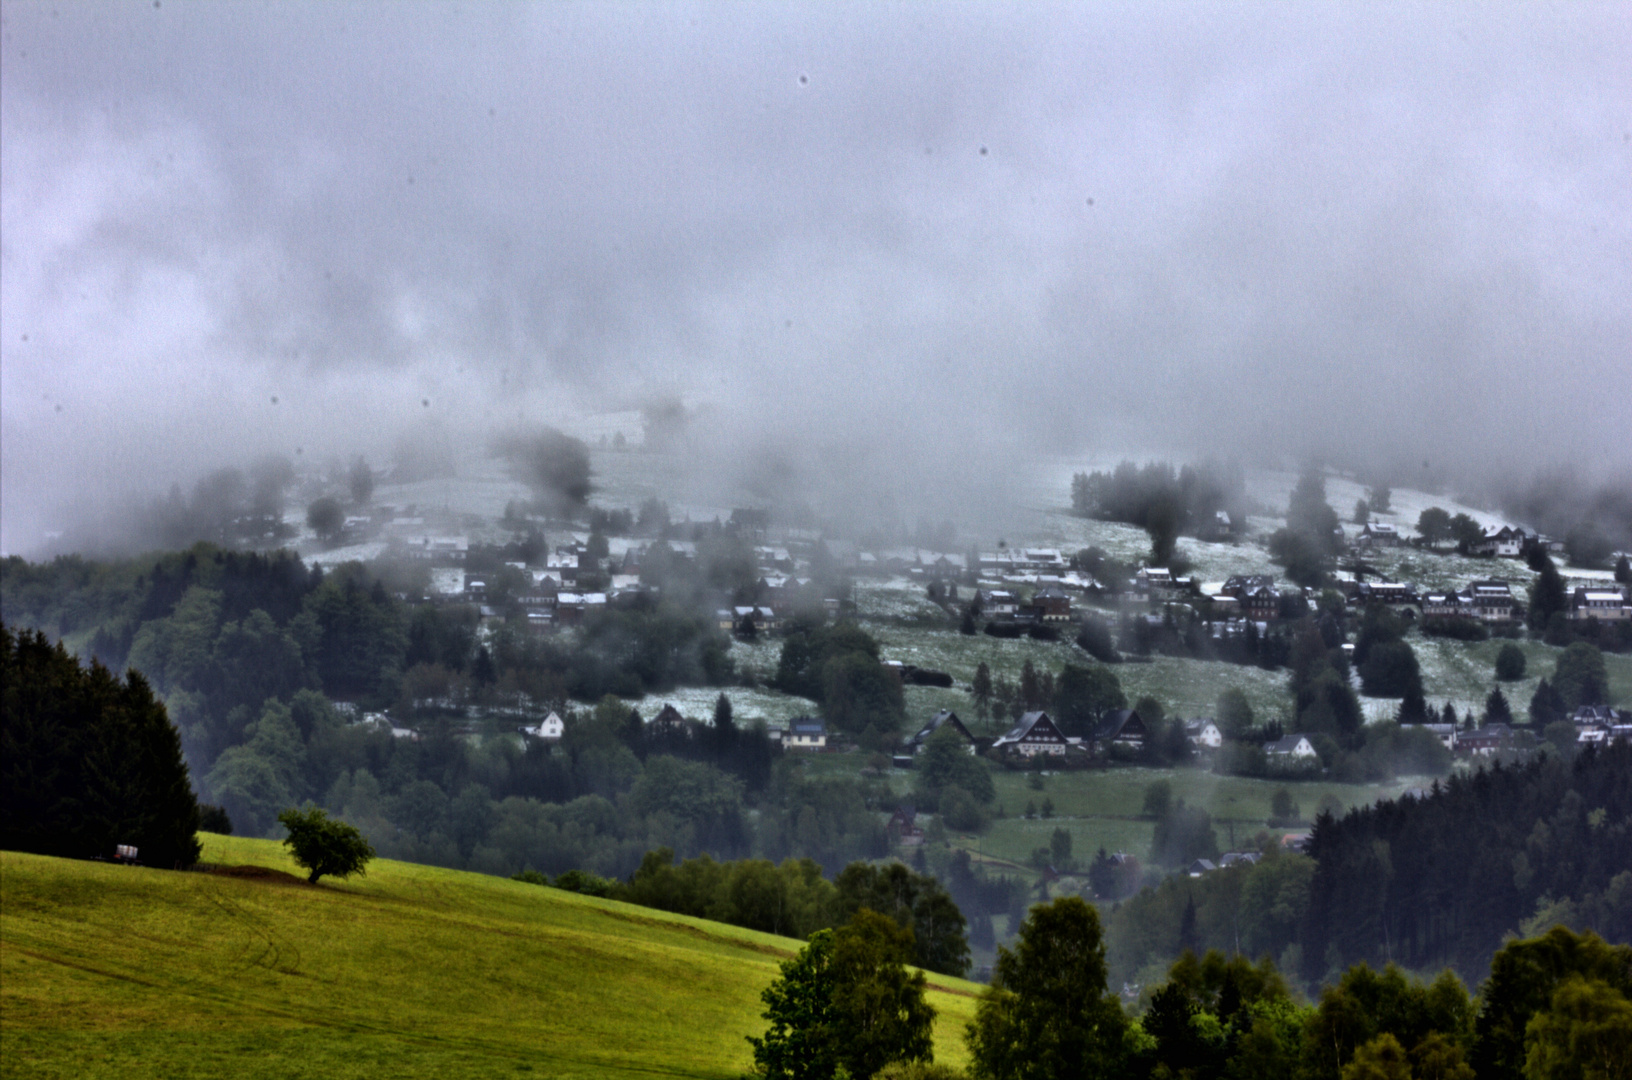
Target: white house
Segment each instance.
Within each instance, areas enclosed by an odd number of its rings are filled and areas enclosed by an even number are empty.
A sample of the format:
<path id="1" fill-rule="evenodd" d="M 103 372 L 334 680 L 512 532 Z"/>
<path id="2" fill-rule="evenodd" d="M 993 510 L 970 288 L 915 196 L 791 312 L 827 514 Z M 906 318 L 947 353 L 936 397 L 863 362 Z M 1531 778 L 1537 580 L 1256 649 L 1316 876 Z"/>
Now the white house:
<path id="1" fill-rule="evenodd" d="M 1214 749 L 1220 748 L 1223 742 L 1221 731 L 1213 720 L 1206 718 L 1200 718 L 1185 722 L 1186 736 L 1192 745 L 1199 748 Z"/>
<path id="2" fill-rule="evenodd" d="M 549 742 L 556 742 L 562 738 L 564 731 L 564 724 L 560 716 L 552 710 L 547 716 L 539 721 L 537 725 L 520 727 L 520 732 L 525 736 L 540 739 Z"/>

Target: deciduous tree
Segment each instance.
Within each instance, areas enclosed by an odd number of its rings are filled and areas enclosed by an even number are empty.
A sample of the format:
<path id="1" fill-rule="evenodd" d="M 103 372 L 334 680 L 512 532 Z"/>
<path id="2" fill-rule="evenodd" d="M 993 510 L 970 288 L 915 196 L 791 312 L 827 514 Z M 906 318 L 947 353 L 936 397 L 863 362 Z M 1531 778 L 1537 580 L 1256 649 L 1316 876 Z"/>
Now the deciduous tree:
<path id="1" fill-rule="evenodd" d="M 278 818 L 288 831 L 284 844 L 289 848 L 297 864 L 309 871 L 308 882 L 314 884 L 324 875 L 342 877 L 365 873 L 366 864 L 375 856 L 374 848 L 356 827 L 339 820 L 330 818 L 321 808 L 309 805 L 304 809 L 287 808 Z"/>
<path id="2" fill-rule="evenodd" d="M 1091 905 L 1073 895 L 1033 908 L 1021 927 L 1015 949 L 999 948 L 991 986 L 982 994 L 975 1020 L 966 1031 L 973 1075 L 981 1080 L 1082 1080 L 1123 1076 L 1125 1018 L 1116 996 L 1106 993 L 1106 967 L 1099 918 Z"/>

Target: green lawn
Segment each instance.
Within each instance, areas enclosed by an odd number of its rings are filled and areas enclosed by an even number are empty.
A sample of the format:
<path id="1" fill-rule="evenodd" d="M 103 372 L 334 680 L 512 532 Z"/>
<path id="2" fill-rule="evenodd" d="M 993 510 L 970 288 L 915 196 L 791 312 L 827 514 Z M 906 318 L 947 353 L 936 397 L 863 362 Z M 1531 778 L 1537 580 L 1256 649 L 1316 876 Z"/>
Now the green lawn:
<path id="1" fill-rule="evenodd" d="M 206 861 L 266 868 L 247 876 L 170 872 L 0 852 L 0 1072 L 7 1076 L 72 1077 L 652 1076 L 737 1077 L 752 1063 L 745 1036 L 763 1030 L 758 996 L 797 941 L 491 877 L 381 860 L 362 878 L 307 887 L 277 843 L 206 835 Z M 933 975 L 938 1060 L 962 1063 L 961 1028 L 972 1015 L 976 985 Z"/>
<path id="2" fill-rule="evenodd" d="M 995 771 L 996 801 L 1006 812 L 980 837 L 953 836 L 953 843 L 988 857 L 1023 863 L 1034 849 L 1047 846 L 1055 828 L 1065 828 L 1072 836 L 1074 857 L 1083 864 L 1099 849 L 1128 852 L 1148 861 L 1154 828 L 1153 822 L 1140 816 L 1146 787 L 1157 779 L 1169 782 L 1173 795 L 1212 814 L 1220 848 L 1246 847 L 1257 833 L 1266 829 L 1274 792 L 1285 786 L 1306 817 L 1311 819 L 1322 796 L 1332 794 L 1346 809 L 1392 797 L 1421 780 L 1403 781 L 1388 785 L 1363 785 L 1317 782 L 1288 782 L 1216 775 L 1200 769 L 1159 769 L 1139 767 L 1117 767 L 1105 770 L 1054 773 L 1045 777 L 1043 791 L 1030 789 L 1025 773 Z M 1027 819 L 1021 813 L 1029 801 L 1040 809 L 1045 797 L 1053 803 L 1054 817 Z"/>

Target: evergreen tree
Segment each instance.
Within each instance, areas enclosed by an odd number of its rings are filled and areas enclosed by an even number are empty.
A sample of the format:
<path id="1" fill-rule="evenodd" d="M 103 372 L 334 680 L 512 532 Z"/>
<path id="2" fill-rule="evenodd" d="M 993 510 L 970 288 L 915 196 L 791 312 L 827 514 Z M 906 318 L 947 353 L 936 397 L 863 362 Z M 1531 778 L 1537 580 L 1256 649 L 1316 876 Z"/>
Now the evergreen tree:
<path id="1" fill-rule="evenodd" d="M 1515 681 L 1524 677 L 1526 666 L 1526 658 L 1524 652 L 1511 641 L 1503 644 L 1498 653 L 1495 663 L 1495 675 L 1498 680 L 1507 681 Z"/>
<path id="2" fill-rule="evenodd" d="M 723 756 L 734 750 L 739 740 L 739 730 L 735 722 L 732 705 L 727 695 L 722 692 L 717 698 L 714 706 L 712 736 L 717 753 Z"/>
<path id="3" fill-rule="evenodd" d="M 1552 688 L 1544 676 L 1540 681 L 1529 703 L 1528 710 L 1531 723 L 1538 731 L 1543 730 L 1547 725 L 1565 718 L 1564 701 Z"/>
<path id="4" fill-rule="evenodd" d="M 1554 615 L 1565 612 L 1567 605 L 1563 582 L 1551 558 L 1543 551 L 1537 548 L 1530 564 L 1539 574 L 1532 586 L 1527 616 L 1527 624 L 1533 633 L 1539 634 L 1547 630 Z"/>
<path id="5" fill-rule="evenodd" d="M 984 718 L 989 709 L 993 693 L 993 686 L 989 666 L 984 660 L 977 665 L 971 688 L 971 693 L 979 713 Z"/>
<path id="6" fill-rule="evenodd" d="M 55 647 L 37 630 L 16 635 L 0 624 L 0 683 L 4 683 L 0 724 L 0 845 L 12 849 L 79 857 L 112 856 L 116 844 L 135 845 L 143 862 L 157 866 L 191 865 L 198 857 L 199 810 L 182 756 L 179 735 L 146 680 L 133 670 L 121 681 L 99 663 L 83 669 L 59 642 Z"/>
<path id="7" fill-rule="evenodd" d="M 1485 702 L 1485 723 L 1512 724 L 1513 718 L 1509 704 L 1499 687 L 1492 689 Z"/>

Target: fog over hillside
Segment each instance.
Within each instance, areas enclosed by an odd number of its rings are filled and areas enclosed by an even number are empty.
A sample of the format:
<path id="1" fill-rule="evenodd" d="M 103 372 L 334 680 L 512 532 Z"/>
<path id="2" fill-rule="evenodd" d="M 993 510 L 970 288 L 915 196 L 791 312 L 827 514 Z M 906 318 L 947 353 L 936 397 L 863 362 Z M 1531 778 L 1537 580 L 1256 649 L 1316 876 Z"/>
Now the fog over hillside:
<path id="1" fill-rule="evenodd" d="M 1361 473 L 1472 484 L 1569 466 L 1591 482 L 1632 470 L 1632 64 L 1632 12 L 1623 4 L 1392 5 L 367 4 L 7 3 L 0 7 L 0 550 L 28 553 L 73 519 L 263 455 L 388 458 L 401 433 L 419 426 L 472 460 L 507 426 L 681 402 L 689 420 L 673 451 L 694 479 L 750 492 L 805 493 L 813 504 L 936 514 L 1009 490 L 1014 472 L 1042 455 L 1211 454 L 1278 466 L 1316 456 Z"/>

